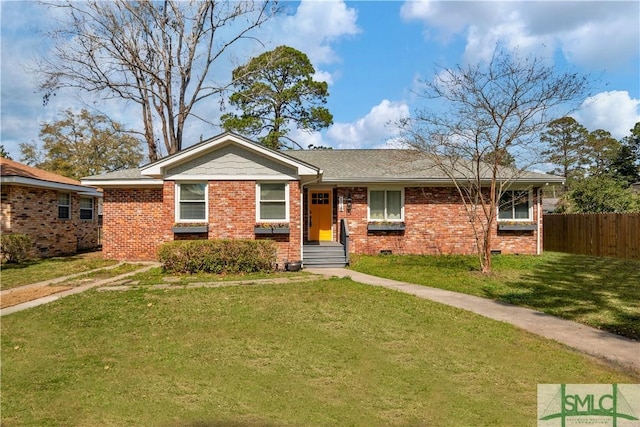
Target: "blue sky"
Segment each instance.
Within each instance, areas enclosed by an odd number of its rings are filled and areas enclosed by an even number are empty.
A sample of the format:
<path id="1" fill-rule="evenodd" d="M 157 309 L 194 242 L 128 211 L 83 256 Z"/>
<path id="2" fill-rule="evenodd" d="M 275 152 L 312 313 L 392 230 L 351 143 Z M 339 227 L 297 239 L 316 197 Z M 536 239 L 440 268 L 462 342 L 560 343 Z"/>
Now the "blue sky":
<path id="1" fill-rule="evenodd" d="M 371 148 L 392 145 L 397 132 L 388 122 L 411 114 L 424 104 L 415 94 L 420 81 L 432 79 L 436 64 L 446 67 L 473 63 L 487 58 L 496 44 L 547 57 L 559 70 L 570 69 L 595 76 L 593 96 L 585 100 L 573 116 L 590 130 L 601 128 L 609 131 L 617 138 L 624 137 L 640 118 L 640 2 L 558 1 L 539 2 L 369 1 L 317 1 L 286 2 L 287 14 L 269 22 L 258 35 L 267 44 L 264 51 L 285 43 L 307 53 L 316 69 L 318 78 L 328 82 L 330 94 L 327 105 L 334 116 L 334 124 L 324 131 L 311 134 L 295 131 L 291 134 L 303 147 L 309 144 L 331 146 L 335 148 Z M 1 5 L 1 142 L 16 161 L 20 158 L 18 143 L 37 141 L 40 122 L 56 120 L 63 108 L 94 108 L 131 127 L 141 127 L 138 109 L 114 101 L 102 102 L 77 93 L 61 92 L 45 107 L 36 89 L 36 78 L 25 69 L 38 53 L 46 52 L 47 40 L 42 34 L 52 20 L 52 11 L 35 2 L 3 1 Z M 219 133 L 221 129 L 195 120 L 188 122 L 184 144 L 188 146 L 199 141 L 201 135 L 205 138 Z M 232 52 L 237 60 L 243 62 L 262 51 L 255 47 Z M 214 123 L 219 116 L 216 101 L 200 107 Z M 234 63 L 219 67 L 219 73 L 230 75 Z"/>

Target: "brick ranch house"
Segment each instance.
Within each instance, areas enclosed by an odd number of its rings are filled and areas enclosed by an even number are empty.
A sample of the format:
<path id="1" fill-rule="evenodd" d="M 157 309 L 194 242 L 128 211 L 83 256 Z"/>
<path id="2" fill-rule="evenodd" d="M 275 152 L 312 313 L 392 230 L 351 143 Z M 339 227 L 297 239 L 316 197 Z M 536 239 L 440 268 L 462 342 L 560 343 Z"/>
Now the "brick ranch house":
<path id="1" fill-rule="evenodd" d="M 3 158 L 0 160 L 1 206 L 1 234 L 28 234 L 34 245 L 35 255 L 45 257 L 72 254 L 82 250 L 95 249 L 98 245 L 99 234 L 98 202 L 103 194 L 92 187 L 83 186 L 79 181 Z"/>
<path id="2" fill-rule="evenodd" d="M 459 195 L 452 182 L 416 153 L 409 157 L 406 150 L 296 150 L 274 151 L 235 134 L 225 133 L 143 167 L 83 178 L 82 183 L 102 188 L 104 193 L 103 249 L 105 257 L 123 260 L 155 260 L 158 246 L 165 242 L 182 239 L 273 239 L 278 243 L 278 262 L 302 260 L 305 265 L 345 265 L 350 253 L 375 254 L 382 251 L 400 254 L 475 254 L 474 236 Z M 504 253 L 535 254 L 541 253 L 541 186 L 563 180 L 546 174 L 526 173 L 513 183 L 499 213 L 500 221 L 493 234 L 493 248 Z"/>

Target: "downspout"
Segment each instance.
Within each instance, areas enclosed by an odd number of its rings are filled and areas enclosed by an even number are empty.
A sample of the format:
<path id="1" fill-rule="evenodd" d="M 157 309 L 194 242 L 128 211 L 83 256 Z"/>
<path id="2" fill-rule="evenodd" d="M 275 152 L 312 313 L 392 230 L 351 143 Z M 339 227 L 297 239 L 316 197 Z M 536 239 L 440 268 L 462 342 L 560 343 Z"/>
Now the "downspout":
<path id="1" fill-rule="evenodd" d="M 301 235 L 301 244 L 299 249 L 300 253 L 300 260 L 303 261 L 304 231 L 305 226 L 306 228 L 306 223 L 304 220 L 305 216 L 304 207 L 304 192 L 305 186 L 316 183 L 320 181 L 322 177 L 323 171 L 319 170 L 317 173 L 316 177 L 312 180 L 301 185 L 300 200 L 300 213 Z"/>
<path id="2" fill-rule="evenodd" d="M 537 255 L 541 255 L 542 251 L 541 245 L 542 239 L 541 233 L 542 219 L 541 210 L 542 212 L 542 201 L 541 197 L 542 191 L 542 187 L 539 187 L 537 197 L 537 218 L 538 216 L 537 222 L 538 226 L 537 233 Z"/>

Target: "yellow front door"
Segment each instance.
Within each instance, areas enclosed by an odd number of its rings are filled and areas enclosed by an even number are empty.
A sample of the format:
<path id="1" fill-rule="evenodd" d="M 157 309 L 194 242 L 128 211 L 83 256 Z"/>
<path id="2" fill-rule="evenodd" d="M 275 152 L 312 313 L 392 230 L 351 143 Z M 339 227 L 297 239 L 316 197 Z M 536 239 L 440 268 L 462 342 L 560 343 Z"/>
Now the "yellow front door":
<path id="1" fill-rule="evenodd" d="M 311 190 L 309 194 L 309 234 L 308 239 L 311 241 L 332 241 L 332 214 L 331 191 L 321 190 Z"/>

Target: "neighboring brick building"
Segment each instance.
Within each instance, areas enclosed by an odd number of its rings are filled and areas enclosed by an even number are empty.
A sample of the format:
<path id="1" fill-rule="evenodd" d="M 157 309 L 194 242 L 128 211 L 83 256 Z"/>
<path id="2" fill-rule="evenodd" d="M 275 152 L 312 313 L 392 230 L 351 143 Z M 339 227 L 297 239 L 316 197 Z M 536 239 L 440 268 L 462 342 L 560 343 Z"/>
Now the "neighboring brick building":
<path id="1" fill-rule="evenodd" d="M 84 178 L 83 184 L 104 188 L 104 226 L 103 249 L 106 257 L 131 260 L 154 260 L 160 243 L 181 239 L 223 238 L 272 239 L 279 243 L 279 262 L 301 259 L 306 265 L 344 263 L 346 243 L 350 253 L 379 253 L 383 251 L 404 254 L 469 254 L 475 252 L 475 237 L 460 197 L 452 181 L 438 172 L 425 156 L 405 150 L 330 150 L 274 151 L 234 134 L 226 133 L 141 168 Z M 525 173 L 512 183 L 505 195 L 493 236 L 493 249 L 505 253 L 537 254 L 541 251 L 541 229 L 540 188 L 547 183 L 561 182 L 561 178 L 539 173 Z"/>
<path id="2" fill-rule="evenodd" d="M 80 250 L 92 249 L 98 246 L 99 231 L 98 202 L 103 195 L 94 188 L 81 185 L 79 181 L 22 164 L 2 157 L 0 161 L 1 177 L 1 230 L 3 234 L 17 233 L 29 235 L 34 245 L 34 255 L 45 257 L 76 253 Z"/>

